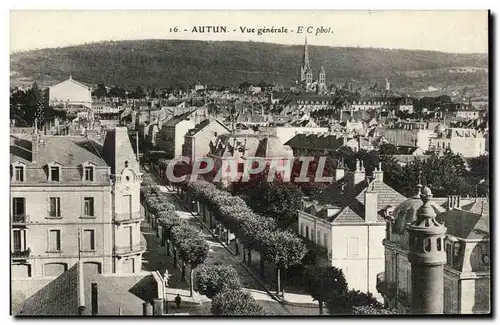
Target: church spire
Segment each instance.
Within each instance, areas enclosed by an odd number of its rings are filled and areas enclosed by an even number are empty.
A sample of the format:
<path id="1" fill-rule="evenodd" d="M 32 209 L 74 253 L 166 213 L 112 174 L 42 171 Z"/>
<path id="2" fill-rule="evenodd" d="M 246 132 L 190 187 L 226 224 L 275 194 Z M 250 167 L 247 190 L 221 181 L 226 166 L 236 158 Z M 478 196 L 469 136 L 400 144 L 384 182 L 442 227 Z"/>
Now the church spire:
<path id="1" fill-rule="evenodd" d="M 307 36 L 305 39 L 304 53 L 303 60 L 303 67 L 309 67 L 310 64 L 309 59 L 308 51 Z"/>

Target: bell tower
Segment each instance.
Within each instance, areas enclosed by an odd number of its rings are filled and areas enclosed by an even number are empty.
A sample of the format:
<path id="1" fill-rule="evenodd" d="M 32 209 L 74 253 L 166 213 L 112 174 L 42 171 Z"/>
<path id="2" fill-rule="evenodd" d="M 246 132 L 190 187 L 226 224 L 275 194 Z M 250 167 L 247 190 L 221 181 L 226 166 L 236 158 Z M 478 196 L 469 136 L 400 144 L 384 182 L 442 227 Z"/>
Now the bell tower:
<path id="1" fill-rule="evenodd" d="M 431 205 L 432 193 L 429 187 L 423 187 L 421 198 L 424 203 L 417 211 L 417 219 L 407 228 L 409 235 L 409 248 L 408 259 L 411 264 L 411 297 L 412 302 L 411 309 L 413 314 L 443 314 L 444 285 L 443 274 L 443 269 L 446 262 L 446 254 L 444 244 L 444 239 L 447 229 L 440 223 L 436 219 L 437 215 L 434 209 Z"/>

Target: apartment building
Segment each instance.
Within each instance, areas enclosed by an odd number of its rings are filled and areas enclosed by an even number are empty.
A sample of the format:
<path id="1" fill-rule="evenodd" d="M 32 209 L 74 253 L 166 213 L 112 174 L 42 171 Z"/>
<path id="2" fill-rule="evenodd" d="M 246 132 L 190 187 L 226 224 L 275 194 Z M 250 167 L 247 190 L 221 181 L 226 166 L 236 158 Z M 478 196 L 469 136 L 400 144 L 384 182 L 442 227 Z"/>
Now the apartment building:
<path id="1" fill-rule="evenodd" d="M 44 136 L 35 131 L 32 135 L 22 134 L 11 134 L 10 139 L 11 189 L 10 193 L 11 267 L 13 279 L 56 277 L 70 268 L 81 259 L 86 269 L 92 269 L 100 273 L 134 273 L 140 271 L 145 244 L 140 232 L 140 185 L 142 176 L 125 127 L 107 131 L 103 145 L 83 136 Z"/>

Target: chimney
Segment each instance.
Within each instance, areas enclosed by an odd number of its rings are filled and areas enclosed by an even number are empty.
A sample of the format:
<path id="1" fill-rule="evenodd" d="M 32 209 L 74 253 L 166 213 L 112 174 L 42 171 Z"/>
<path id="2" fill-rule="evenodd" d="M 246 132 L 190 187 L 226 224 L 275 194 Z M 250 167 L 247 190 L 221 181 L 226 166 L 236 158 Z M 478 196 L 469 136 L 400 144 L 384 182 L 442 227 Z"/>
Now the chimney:
<path id="1" fill-rule="evenodd" d="M 448 196 L 448 210 L 456 209 L 460 209 L 461 208 L 460 199 L 460 195 L 452 195 Z"/>
<path id="2" fill-rule="evenodd" d="M 365 222 L 376 222 L 377 220 L 377 216 L 378 212 L 377 207 L 377 192 L 375 191 L 374 184 L 375 180 L 372 180 L 369 184 L 367 189 L 365 192 Z"/>
<path id="3" fill-rule="evenodd" d="M 383 182 L 383 174 L 384 174 L 382 170 L 381 162 L 379 162 L 378 167 L 373 171 L 374 181 L 381 182 Z"/>
<path id="4" fill-rule="evenodd" d="M 98 314 L 98 288 L 97 283 L 92 283 L 91 286 L 91 315 L 93 316 L 97 316 Z"/>
<path id="5" fill-rule="evenodd" d="M 35 125 L 35 129 L 32 135 L 32 163 L 36 163 L 39 157 L 40 143 L 40 136 L 38 132 L 37 128 Z"/>
<path id="6" fill-rule="evenodd" d="M 362 161 L 358 160 L 356 162 L 356 167 L 355 171 L 351 173 L 350 178 L 350 187 L 353 188 L 354 188 L 354 186 L 360 183 L 365 180 L 365 170 L 362 164 Z"/>
<path id="7" fill-rule="evenodd" d="M 336 181 L 344 177 L 345 175 L 345 171 L 344 166 L 337 166 L 335 169 L 335 181 Z"/>

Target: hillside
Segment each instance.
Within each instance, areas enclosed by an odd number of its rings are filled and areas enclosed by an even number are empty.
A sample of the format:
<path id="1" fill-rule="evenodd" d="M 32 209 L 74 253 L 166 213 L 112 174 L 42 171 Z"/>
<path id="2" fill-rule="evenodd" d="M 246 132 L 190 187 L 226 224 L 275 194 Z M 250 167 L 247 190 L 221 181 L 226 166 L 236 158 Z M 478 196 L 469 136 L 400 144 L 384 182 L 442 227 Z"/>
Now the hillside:
<path id="1" fill-rule="evenodd" d="M 288 85 L 297 77 L 304 47 L 252 42 L 224 42 L 161 40 L 105 42 L 60 48 L 38 50 L 11 54 L 11 84 L 40 80 L 41 72 L 45 71 L 44 84 L 48 85 L 66 79 L 70 74 L 77 80 L 95 84 L 100 83 L 130 87 L 149 85 L 156 88 L 164 88 L 190 85 L 198 81 L 210 85 L 235 85 L 247 80 L 253 82 L 261 81 L 276 82 Z M 405 75 L 403 71 L 430 70 L 461 66 L 488 67 L 487 54 L 456 54 L 428 51 L 399 50 L 364 48 L 309 46 L 311 62 L 316 76 L 321 65 L 325 66 L 327 83 L 344 83 L 347 78 L 360 85 L 376 82 L 382 83 L 387 76 L 396 88 L 412 88 L 419 89 L 428 84 L 442 83 L 430 74 L 420 75 L 416 77 Z M 487 74 L 483 72 L 459 78 L 474 84 L 487 81 Z M 454 78 L 447 78 L 449 83 L 453 83 Z"/>

